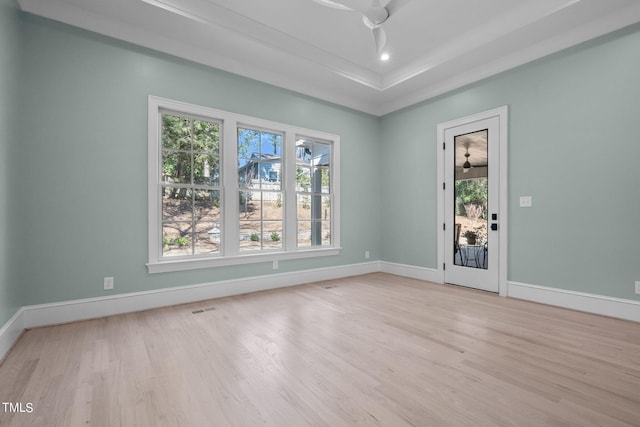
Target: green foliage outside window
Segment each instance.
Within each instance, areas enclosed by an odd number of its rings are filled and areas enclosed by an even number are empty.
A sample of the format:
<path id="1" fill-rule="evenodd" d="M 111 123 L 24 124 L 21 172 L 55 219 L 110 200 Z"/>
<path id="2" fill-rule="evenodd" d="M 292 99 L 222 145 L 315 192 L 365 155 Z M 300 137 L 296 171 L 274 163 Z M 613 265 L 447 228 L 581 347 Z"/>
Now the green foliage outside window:
<path id="1" fill-rule="evenodd" d="M 162 138 L 163 158 L 162 171 L 165 182 L 197 184 L 209 185 L 219 180 L 220 162 L 219 150 L 220 136 L 220 125 L 216 122 L 210 122 L 188 118 L 162 114 Z"/>
<path id="2" fill-rule="evenodd" d="M 456 215 L 464 215 L 464 205 L 475 205 L 483 207 L 483 218 L 486 214 L 488 191 L 488 180 L 485 178 L 477 178 L 479 179 L 459 180 L 455 181 L 456 209 Z"/>

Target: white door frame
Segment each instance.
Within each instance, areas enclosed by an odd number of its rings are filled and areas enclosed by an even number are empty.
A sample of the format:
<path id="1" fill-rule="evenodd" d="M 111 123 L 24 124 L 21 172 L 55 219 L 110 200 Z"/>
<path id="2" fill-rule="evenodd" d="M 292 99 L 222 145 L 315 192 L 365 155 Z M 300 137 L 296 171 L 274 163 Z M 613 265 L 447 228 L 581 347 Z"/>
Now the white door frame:
<path id="1" fill-rule="evenodd" d="M 499 295 L 507 297 L 507 271 L 508 215 L 508 191 L 508 169 L 507 165 L 508 157 L 508 109 L 506 105 L 501 107 L 438 124 L 437 129 L 437 180 L 438 190 L 437 202 L 438 206 L 437 213 L 438 241 L 437 270 L 440 283 L 444 283 L 445 243 L 445 233 L 443 226 L 445 219 L 444 186 L 445 178 L 445 151 L 443 147 L 446 130 L 452 128 L 472 122 L 498 117 L 499 123 L 499 172 L 500 176 L 498 217 L 499 221 L 499 271 L 498 275 L 499 285 Z"/>

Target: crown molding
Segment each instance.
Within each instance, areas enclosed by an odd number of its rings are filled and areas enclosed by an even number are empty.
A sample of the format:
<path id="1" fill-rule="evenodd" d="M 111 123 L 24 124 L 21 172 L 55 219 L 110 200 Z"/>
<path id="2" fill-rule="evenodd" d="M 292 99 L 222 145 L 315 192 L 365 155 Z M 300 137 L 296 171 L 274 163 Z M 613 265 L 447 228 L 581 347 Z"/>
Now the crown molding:
<path id="1" fill-rule="evenodd" d="M 96 13 L 69 0 L 18 0 L 23 11 L 232 73 L 377 116 L 384 115 L 557 52 L 569 47 L 640 21 L 640 2 L 635 2 L 595 19 L 522 47 L 513 41 L 527 31 L 544 33 L 545 19 L 557 14 L 578 14 L 585 3 L 580 0 L 567 0 L 552 8 L 537 3 L 529 4 L 498 18 L 480 31 L 465 33 L 434 51 L 404 67 L 383 74 L 373 71 L 256 21 L 205 0 L 172 1 L 166 0 L 138 0 L 134 3 L 136 12 L 151 14 L 149 21 L 159 21 L 196 29 L 201 37 L 193 39 L 186 35 L 179 38 L 150 27 L 103 13 Z M 484 53 L 485 62 L 468 62 L 467 57 Z"/>

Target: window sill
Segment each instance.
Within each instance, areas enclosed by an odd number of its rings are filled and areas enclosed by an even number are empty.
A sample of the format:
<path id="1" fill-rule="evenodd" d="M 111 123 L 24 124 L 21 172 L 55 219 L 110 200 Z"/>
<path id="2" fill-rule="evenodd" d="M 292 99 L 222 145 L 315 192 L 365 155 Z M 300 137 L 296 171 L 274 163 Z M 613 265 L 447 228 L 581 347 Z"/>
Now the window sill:
<path id="1" fill-rule="evenodd" d="M 147 263 L 148 272 L 152 274 L 208 268 L 225 266 L 285 260 L 339 255 L 341 248 L 315 248 L 311 249 L 301 249 L 294 252 L 274 252 L 254 254 L 248 254 L 226 257 L 222 256 L 213 258 L 182 259 L 176 260 L 169 260 Z"/>

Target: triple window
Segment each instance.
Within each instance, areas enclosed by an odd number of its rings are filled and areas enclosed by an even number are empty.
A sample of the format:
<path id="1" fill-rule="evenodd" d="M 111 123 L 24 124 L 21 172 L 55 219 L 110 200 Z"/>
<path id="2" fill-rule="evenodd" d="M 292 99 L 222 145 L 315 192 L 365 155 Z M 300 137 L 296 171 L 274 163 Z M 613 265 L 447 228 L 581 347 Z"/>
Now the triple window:
<path id="1" fill-rule="evenodd" d="M 149 96 L 149 272 L 158 272 L 251 262 L 336 254 L 339 250 L 339 137 L 331 134 Z"/>

